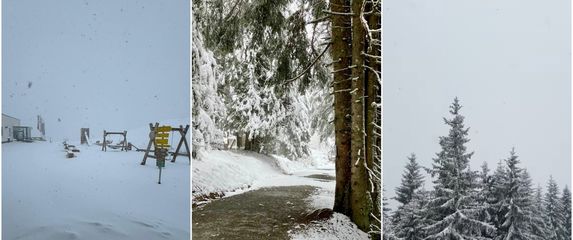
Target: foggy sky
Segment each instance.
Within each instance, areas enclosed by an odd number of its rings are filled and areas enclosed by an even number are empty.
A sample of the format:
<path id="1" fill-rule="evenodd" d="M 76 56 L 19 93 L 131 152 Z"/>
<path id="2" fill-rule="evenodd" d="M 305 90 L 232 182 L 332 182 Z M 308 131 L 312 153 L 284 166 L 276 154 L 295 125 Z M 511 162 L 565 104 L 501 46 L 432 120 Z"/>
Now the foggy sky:
<path id="1" fill-rule="evenodd" d="M 499 160 L 507 158 L 513 146 L 522 164 L 530 172 L 534 185 L 540 184 L 544 189 L 551 174 L 561 188 L 570 184 L 571 154 L 570 101 L 570 1 L 562 0 L 539 1 L 523 0 L 444 0 L 431 1 L 392 0 L 384 2 L 384 140 L 383 156 L 385 190 L 388 198 L 394 197 L 409 154 L 415 152 L 422 166 L 431 167 L 432 159 L 440 149 L 437 138 L 448 134 L 448 128 L 441 117 L 449 117 L 448 108 L 456 95 L 464 106 L 460 113 L 466 117 L 465 125 L 470 127 L 468 150 L 476 152 L 471 160 L 471 168 L 476 171 L 485 160 L 493 172 Z M 431 190 L 430 178 L 426 178 L 425 188 Z M 392 200 L 392 208 L 398 205 Z"/>
<path id="2" fill-rule="evenodd" d="M 145 126 L 149 123 L 166 119 L 189 118 L 190 113 L 189 38 L 189 1 L 183 0 L 158 1 L 148 0 L 118 0 L 92 1 L 64 0 L 52 1 L 30 0 L 4 0 L 2 8 L 3 65 L 2 80 L 2 112 L 22 120 L 23 125 L 36 127 L 36 115 L 40 114 L 45 119 L 46 135 L 59 141 L 63 138 L 79 141 L 80 127 L 89 127 L 93 138 L 101 139 L 101 130 L 118 131 Z"/>

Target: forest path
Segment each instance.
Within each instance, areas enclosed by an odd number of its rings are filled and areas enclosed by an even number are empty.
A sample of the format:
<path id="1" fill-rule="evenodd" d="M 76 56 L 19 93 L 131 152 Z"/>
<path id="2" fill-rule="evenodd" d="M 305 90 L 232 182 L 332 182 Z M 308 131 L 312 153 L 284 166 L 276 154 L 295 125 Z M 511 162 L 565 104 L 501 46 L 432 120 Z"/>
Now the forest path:
<path id="1" fill-rule="evenodd" d="M 208 204 L 195 208 L 192 213 L 193 219 L 192 233 L 194 238 L 201 239 L 289 239 L 288 231 L 293 228 L 309 213 L 315 210 L 307 202 L 308 197 L 316 191 L 319 187 L 307 185 L 296 185 L 294 186 L 280 186 L 266 187 L 213 201 Z M 332 176 L 320 174 L 305 176 L 321 182 L 334 180 Z"/>

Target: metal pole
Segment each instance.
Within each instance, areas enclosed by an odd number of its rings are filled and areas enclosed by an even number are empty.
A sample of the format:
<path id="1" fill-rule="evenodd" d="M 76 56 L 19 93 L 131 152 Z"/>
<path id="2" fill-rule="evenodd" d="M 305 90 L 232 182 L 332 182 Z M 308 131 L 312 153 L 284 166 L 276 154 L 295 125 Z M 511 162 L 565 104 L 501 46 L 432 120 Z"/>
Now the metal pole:
<path id="1" fill-rule="evenodd" d="M 162 168 L 160 166 L 159 169 L 159 179 L 158 184 L 161 184 L 161 172 Z"/>

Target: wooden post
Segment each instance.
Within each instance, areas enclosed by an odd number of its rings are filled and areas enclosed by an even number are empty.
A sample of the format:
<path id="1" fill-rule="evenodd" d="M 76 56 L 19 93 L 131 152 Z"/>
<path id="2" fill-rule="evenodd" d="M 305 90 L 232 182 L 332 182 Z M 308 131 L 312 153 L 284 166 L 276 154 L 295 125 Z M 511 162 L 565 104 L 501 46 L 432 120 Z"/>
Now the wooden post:
<path id="1" fill-rule="evenodd" d="M 105 129 L 103 132 L 103 140 L 102 147 L 102 151 L 106 151 L 106 134 L 107 136 Z"/>
<path id="2" fill-rule="evenodd" d="M 150 156 L 149 154 L 151 147 L 154 143 L 155 134 L 159 125 L 159 123 L 155 123 L 155 127 L 154 127 L 151 122 L 149 125 L 150 127 L 150 134 L 149 138 L 150 138 L 148 145 L 145 151 L 144 157 L 141 163 L 140 164 L 145 166 L 147 157 Z"/>
<path id="3" fill-rule="evenodd" d="M 123 150 L 127 151 L 127 141 L 126 139 L 127 131 L 124 131 L 123 134 L 124 140 L 122 146 L 122 151 L 125 151 Z"/>
<path id="4" fill-rule="evenodd" d="M 171 162 L 175 162 L 178 155 L 181 155 L 188 156 L 189 160 L 189 164 L 191 162 L 190 153 L 189 155 L 190 152 L 188 144 L 186 140 L 186 133 L 187 133 L 189 129 L 189 125 L 185 125 L 187 126 L 184 128 L 183 127 L 181 124 L 178 130 L 181 136 L 181 138 L 175 151 L 173 154 L 173 158 L 171 161 Z M 182 144 L 186 144 L 185 145 L 187 152 L 187 154 L 183 154 L 179 153 L 180 147 L 181 149 Z"/>
<path id="5" fill-rule="evenodd" d="M 81 128 L 81 144 L 89 144 L 87 140 L 87 139 L 89 136 L 89 128 Z"/>

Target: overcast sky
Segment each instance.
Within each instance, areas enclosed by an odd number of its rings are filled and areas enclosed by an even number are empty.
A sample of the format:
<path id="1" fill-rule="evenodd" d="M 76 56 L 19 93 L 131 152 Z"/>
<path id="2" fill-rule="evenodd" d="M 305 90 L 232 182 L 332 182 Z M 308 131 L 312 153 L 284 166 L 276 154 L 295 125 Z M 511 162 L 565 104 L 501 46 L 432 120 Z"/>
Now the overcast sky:
<path id="1" fill-rule="evenodd" d="M 394 190 L 399 184 L 407 157 L 412 152 L 416 153 L 422 166 L 430 167 L 434 154 L 440 151 L 438 137 L 448 134 L 448 129 L 441 118 L 449 115 L 448 107 L 457 95 L 463 106 L 461 112 L 466 118 L 466 126 L 470 126 L 468 150 L 476 152 L 471 161 L 472 169 L 477 170 L 485 160 L 493 170 L 498 161 L 507 157 L 514 146 L 523 166 L 529 170 L 535 185 L 540 184 L 545 188 L 549 175 L 553 176 L 561 188 L 570 184 L 571 155 L 570 56 L 570 1 L 564 0 L 535 1 L 531 0 L 437 0 L 433 1 L 389 0 L 384 2 L 384 162 L 384 185 L 388 197 L 396 196 Z M 431 189 L 428 178 L 425 187 Z M 393 208 L 397 203 L 391 200 Z"/>
<path id="2" fill-rule="evenodd" d="M 152 0 L 100 0 L 96 1 L 66 0 L 51 1 L 35 0 L 4 0 L 2 8 L 2 69 L 2 113 L 21 119 L 23 125 L 36 127 L 36 114 L 44 117 L 47 136 L 59 140 L 64 137 L 79 141 L 81 127 L 90 127 L 92 134 L 105 128 L 109 131 L 119 131 L 145 126 L 149 123 L 166 119 L 190 118 L 189 35 L 189 0 L 156 1 Z"/>

